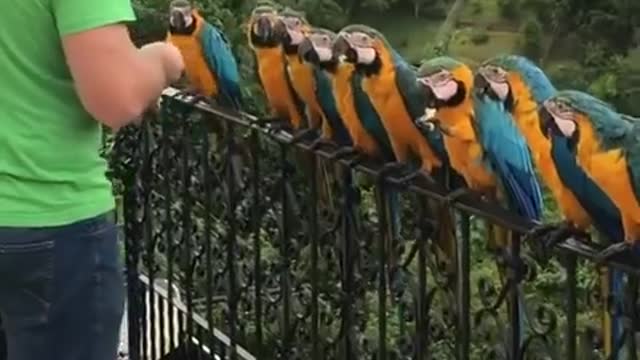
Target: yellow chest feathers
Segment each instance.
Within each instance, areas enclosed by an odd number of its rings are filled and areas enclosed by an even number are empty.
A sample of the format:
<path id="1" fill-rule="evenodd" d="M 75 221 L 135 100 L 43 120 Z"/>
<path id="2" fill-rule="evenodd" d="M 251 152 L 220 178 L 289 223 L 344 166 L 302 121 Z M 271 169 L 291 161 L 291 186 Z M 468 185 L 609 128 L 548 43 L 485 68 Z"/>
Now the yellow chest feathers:
<path id="1" fill-rule="evenodd" d="M 185 71 L 190 84 L 198 91 L 207 96 L 216 96 L 218 92 L 216 80 L 206 61 L 200 42 L 199 36 L 195 33 L 193 36 L 173 35 L 168 35 L 168 41 L 175 45 L 180 51 L 183 57 L 185 64 Z"/>

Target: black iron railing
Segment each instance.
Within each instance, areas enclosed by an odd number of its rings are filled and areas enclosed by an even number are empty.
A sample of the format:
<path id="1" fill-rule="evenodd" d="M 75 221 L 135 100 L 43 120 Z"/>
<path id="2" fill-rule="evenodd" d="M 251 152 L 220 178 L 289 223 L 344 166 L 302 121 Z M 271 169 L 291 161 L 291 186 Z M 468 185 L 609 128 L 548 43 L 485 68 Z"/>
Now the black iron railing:
<path id="1" fill-rule="evenodd" d="M 555 259 L 545 265 L 559 268 L 553 277 L 533 259 L 531 247 L 519 237 L 534 226 L 495 205 L 466 194 L 453 200 L 438 186 L 408 174 L 385 173 L 383 165 L 363 158 L 335 158 L 337 149 L 278 130 L 247 114 L 235 114 L 173 97 L 174 88 L 166 92 L 161 111 L 138 125 L 119 131 L 110 156 L 114 180 L 123 190 L 127 264 L 130 359 L 157 359 L 179 348 L 182 358 L 291 359 L 590 359 L 604 353 L 613 359 L 621 348 L 635 355 L 635 277 L 640 269 L 624 255 L 597 266 L 595 256 L 605 246 L 569 238 L 554 250 Z M 626 334 L 620 344 L 610 344 L 602 335 L 609 321 L 606 306 L 611 302 L 606 293 L 601 295 L 594 269 L 620 268 L 629 274 L 630 297 L 624 307 Z M 485 250 L 484 222 L 494 223 L 514 232 L 510 248 L 496 255 Z M 448 210 L 456 216 L 459 230 L 449 252 L 434 239 L 440 215 Z M 393 237 L 384 193 L 393 189 L 401 192 L 402 231 L 399 240 Z M 317 176 L 318 163 L 334 174 L 352 173 L 357 192 L 346 182 L 327 183 Z M 513 304 L 524 299 L 527 321 L 522 331 L 518 326 L 521 314 Z M 487 269 L 497 263 L 506 270 L 503 282 Z M 159 278 L 163 284 L 162 294 L 153 289 Z"/>

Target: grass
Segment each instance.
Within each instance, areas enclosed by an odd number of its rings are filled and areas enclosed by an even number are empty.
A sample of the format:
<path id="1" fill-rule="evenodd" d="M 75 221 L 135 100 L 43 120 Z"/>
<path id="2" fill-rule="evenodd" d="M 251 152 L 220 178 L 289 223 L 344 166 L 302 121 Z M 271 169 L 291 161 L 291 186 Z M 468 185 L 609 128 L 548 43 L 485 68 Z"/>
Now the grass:
<path id="1" fill-rule="evenodd" d="M 497 0 L 467 0 L 458 22 L 458 26 L 451 41 L 449 48 L 450 55 L 471 63 L 478 62 L 500 53 L 518 53 L 518 42 L 520 35 L 518 31 L 520 23 L 504 19 L 500 14 Z M 393 10 L 382 13 L 371 12 L 357 16 L 350 22 L 366 24 L 373 27 L 382 32 L 401 55 L 411 62 L 419 62 L 423 59 L 427 44 L 432 41 L 444 19 L 438 20 L 427 18 L 415 18 L 411 13 L 398 10 Z M 573 40 L 569 39 L 567 45 L 560 41 L 555 45 L 559 48 L 551 52 L 549 62 L 555 63 L 567 61 L 575 53 L 572 44 Z M 487 42 L 475 45 L 471 40 L 472 35 L 485 31 L 489 38 Z M 640 47 L 630 53 L 630 58 L 640 72 Z"/>
<path id="2" fill-rule="evenodd" d="M 474 62 L 483 60 L 498 53 L 511 53 L 517 51 L 517 41 L 519 36 L 518 32 L 485 30 L 491 28 L 503 29 L 511 24 L 500 17 L 496 0 L 473 0 L 466 3 L 458 22 L 461 26 L 456 31 L 449 48 L 452 56 L 456 56 L 462 60 Z M 443 21 L 425 18 L 415 18 L 410 12 L 388 11 L 382 14 L 370 13 L 357 16 L 350 22 L 366 24 L 373 27 L 382 32 L 396 49 L 410 62 L 418 62 L 423 59 L 426 47 L 433 39 Z M 474 44 L 471 40 L 471 35 L 478 31 L 486 31 L 489 36 L 488 42 L 481 44 Z M 394 21 L 389 21 L 392 17 Z"/>
<path id="3" fill-rule="evenodd" d="M 463 23 L 472 23 L 479 26 L 486 26 L 498 23 L 505 22 L 500 15 L 498 6 L 496 0 L 469 0 L 466 4 L 459 21 Z"/>
<path id="4" fill-rule="evenodd" d="M 450 44 L 449 49 L 451 55 L 463 59 L 467 59 L 478 62 L 501 53 L 516 53 L 518 49 L 517 44 L 519 37 L 519 33 L 509 32 L 487 31 L 489 38 L 486 43 L 478 44 L 474 44 L 471 40 L 471 35 L 478 29 L 468 28 L 457 30 Z"/>
<path id="5" fill-rule="evenodd" d="M 356 23 L 360 23 L 371 26 L 383 33 L 398 52 L 410 62 L 419 62 L 423 57 L 426 44 L 430 42 L 436 34 L 443 20 L 438 20 L 422 18 L 415 18 L 412 14 L 395 11 L 381 14 L 368 14 L 354 17 L 351 22 Z M 388 20 L 393 18 L 393 21 Z"/>
<path id="6" fill-rule="evenodd" d="M 637 49 L 632 50 L 629 54 L 630 64 L 632 64 L 633 68 L 638 71 L 640 72 L 640 47 L 635 48 Z"/>

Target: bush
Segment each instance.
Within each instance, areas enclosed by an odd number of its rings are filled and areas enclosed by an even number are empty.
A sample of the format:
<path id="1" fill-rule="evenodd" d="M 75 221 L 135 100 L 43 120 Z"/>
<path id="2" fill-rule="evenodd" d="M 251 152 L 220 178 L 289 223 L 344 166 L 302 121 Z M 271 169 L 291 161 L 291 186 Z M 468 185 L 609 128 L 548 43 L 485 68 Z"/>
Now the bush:
<path id="1" fill-rule="evenodd" d="M 521 47 L 523 54 L 533 59 L 538 60 L 541 54 L 543 38 L 543 29 L 541 23 L 536 19 L 531 17 L 524 22 L 520 30 L 521 38 Z"/>
<path id="2" fill-rule="evenodd" d="M 478 45 L 485 44 L 489 41 L 489 34 L 485 31 L 479 31 L 473 33 L 470 38 L 471 41 L 474 45 Z"/>
<path id="3" fill-rule="evenodd" d="M 497 1 L 501 16 L 507 19 L 511 19 L 512 20 L 518 17 L 519 13 L 520 0 L 499 0 Z"/>
<path id="4" fill-rule="evenodd" d="M 471 7 L 472 14 L 477 15 L 481 14 L 483 11 L 483 7 L 481 1 L 477 0 L 476 1 L 472 1 L 470 5 Z"/>

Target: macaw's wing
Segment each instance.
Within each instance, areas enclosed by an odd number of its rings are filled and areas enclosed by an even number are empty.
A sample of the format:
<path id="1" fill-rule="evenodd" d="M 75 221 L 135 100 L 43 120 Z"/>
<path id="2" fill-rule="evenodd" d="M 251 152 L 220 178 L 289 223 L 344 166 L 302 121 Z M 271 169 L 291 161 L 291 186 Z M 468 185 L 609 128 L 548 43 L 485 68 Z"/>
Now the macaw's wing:
<path id="1" fill-rule="evenodd" d="M 626 144 L 624 153 L 627 161 L 627 167 L 636 199 L 640 202 L 640 122 L 638 118 L 634 118 L 633 128 L 629 132 L 627 136 Z"/>
<path id="2" fill-rule="evenodd" d="M 354 104 L 356 112 L 363 127 L 376 141 L 381 150 L 384 161 L 395 161 L 395 157 L 388 134 L 381 120 L 370 99 L 362 87 L 362 75 L 358 73 L 354 73 L 351 79 L 351 83 L 354 100 Z"/>
<path id="3" fill-rule="evenodd" d="M 238 110 L 242 106 L 241 101 L 240 78 L 238 65 L 227 39 L 223 32 L 215 26 L 205 22 L 204 26 L 201 32 L 201 41 L 203 52 L 210 69 L 216 76 L 218 82 L 218 86 L 222 101 Z"/>
<path id="4" fill-rule="evenodd" d="M 325 73 L 320 69 L 314 66 L 313 69 L 313 74 L 316 86 L 315 89 L 315 94 L 317 101 L 321 108 L 325 117 L 323 120 L 327 120 L 332 131 L 333 135 L 333 140 L 341 146 L 352 146 L 352 140 L 344 123 L 337 109 L 336 103 L 333 94 L 331 81 Z"/>
<path id="5" fill-rule="evenodd" d="M 286 57 L 283 52 L 282 57 L 282 62 L 284 69 L 284 75 L 289 96 L 290 96 L 294 106 L 298 114 L 301 119 L 305 119 L 306 115 L 305 111 L 306 107 L 305 103 L 302 100 L 294 88 L 290 73 L 289 68 Z"/>
<path id="6" fill-rule="evenodd" d="M 525 140 L 516 127 L 515 123 L 501 102 L 495 101 L 483 96 L 482 98 L 474 97 L 474 110 L 480 133 L 480 141 L 486 156 L 500 179 L 511 209 L 517 211 L 520 215 L 533 220 L 538 220 L 542 217 L 543 201 L 540 185 L 537 180 L 529 151 Z"/>
<path id="7" fill-rule="evenodd" d="M 591 179 L 578 164 L 575 155 L 572 151 L 569 143 L 569 139 L 563 136 L 554 135 L 551 139 L 551 152 L 553 163 L 564 186 L 572 192 L 580 204 L 592 218 L 594 227 L 603 235 L 607 237 L 611 242 L 621 241 L 624 237 L 620 213 L 618 209 L 607 195 Z"/>
<path id="8" fill-rule="evenodd" d="M 407 62 L 394 50 L 390 49 L 393 55 L 396 77 L 396 84 L 403 99 L 406 108 L 414 123 L 423 115 L 427 104 L 426 98 L 417 82 L 417 74 L 413 67 Z M 423 132 L 429 143 L 440 159 L 446 163 L 448 158 L 444 144 L 442 132 L 436 130 L 434 131 Z"/>

